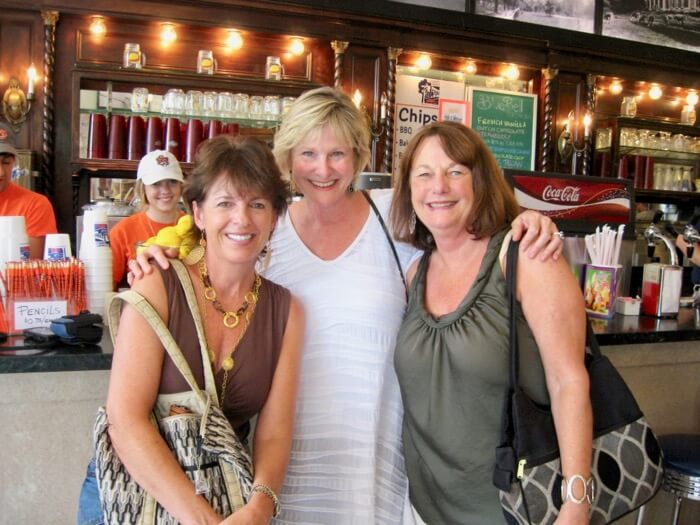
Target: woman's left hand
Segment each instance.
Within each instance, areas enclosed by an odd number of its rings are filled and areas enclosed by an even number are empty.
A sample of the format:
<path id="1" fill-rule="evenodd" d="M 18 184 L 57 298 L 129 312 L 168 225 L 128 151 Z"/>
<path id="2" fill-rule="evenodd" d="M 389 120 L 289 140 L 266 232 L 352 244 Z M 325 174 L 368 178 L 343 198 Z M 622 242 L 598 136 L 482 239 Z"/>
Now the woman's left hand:
<path id="1" fill-rule="evenodd" d="M 539 255 L 540 261 L 545 261 L 550 258 L 557 261 L 563 250 L 563 240 L 554 222 L 548 217 L 532 210 L 526 210 L 516 217 L 511 224 L 513 233 L 513 240 L 517 241 L 520 240 L 522 249 L 530 258 L 534 258 Z"/>
<path id="2" fill-rule="evenodd" d="M 561 508 L 554 525 L 589 525 L 589 517 L 590 505 L 586 503 L 578 504 L 571 502 L 566 502 Z"/>
<path id="3" fill-rule="evenodd" d="M 221 521 L 219 525 L 266 525 L 270 523 L 271 519 L 271 514 L 262 512 L 248 503 L 231 515 L 222 521 Z"/>

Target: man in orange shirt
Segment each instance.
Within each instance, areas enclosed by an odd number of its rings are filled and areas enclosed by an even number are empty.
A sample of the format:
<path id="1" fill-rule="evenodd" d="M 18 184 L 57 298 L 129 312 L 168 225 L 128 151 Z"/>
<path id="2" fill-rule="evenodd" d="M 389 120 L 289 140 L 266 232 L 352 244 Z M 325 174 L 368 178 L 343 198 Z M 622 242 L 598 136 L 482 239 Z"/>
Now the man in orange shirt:
<path id="1" fill-rule="evenodd" d="M 12 144 L 0 137 L 0 216 L 24 216 L 26 231 L 29 243 L 30 258 L 43 258 L 45 234 L 57 232 L 55 216 L 51 203 L 46 197 L 15 184 L 11 180 L 12 173 L 16 163 L 17 151 Z"/>

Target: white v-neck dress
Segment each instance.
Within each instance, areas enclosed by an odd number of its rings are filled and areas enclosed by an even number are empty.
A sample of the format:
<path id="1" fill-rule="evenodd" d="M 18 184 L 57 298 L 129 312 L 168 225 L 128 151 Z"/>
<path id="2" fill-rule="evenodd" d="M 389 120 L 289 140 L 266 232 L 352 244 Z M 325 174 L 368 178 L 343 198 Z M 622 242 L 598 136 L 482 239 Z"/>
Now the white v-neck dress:
<path id="1" fill-rule="evenodd" d="M 333 260 L 323 260 L 314 255 L 299 238 L 287 213 L 280 218 L 271 242 L 271 264 L 264 276 L 288 288 L 304 305 L 306 322 L 296 419 L 289 467 L 280 497 L 282 512 L 276 523 L 343 525 L 348 524 L 396 524 L 402 522 L 407 487 L 401 443 L 402 407 L 398 384 L 393 365 L 394 346 L 406 305 L 403 283 L 388 241 L 372 209 L 358 236 L 342 254 Z M 391 190 L 371 191 L 371 196 L 387 223 Z M 416 255 L 416 250 L 408 245 L 396 244 L 404 272 Z"/>

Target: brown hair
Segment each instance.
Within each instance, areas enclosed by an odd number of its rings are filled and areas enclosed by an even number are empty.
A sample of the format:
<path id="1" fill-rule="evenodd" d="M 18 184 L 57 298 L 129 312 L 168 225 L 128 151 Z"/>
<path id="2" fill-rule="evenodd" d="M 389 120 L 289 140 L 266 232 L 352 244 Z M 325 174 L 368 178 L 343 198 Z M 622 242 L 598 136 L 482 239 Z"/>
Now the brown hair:
<path id="1" fill-rule="evenodd" d="M 224 177 L 237 189 L 253 192 L 269 200 L 279 217 L 286 209 L 287 203 L 291 196 L 288 183 L 283 179 L 268 145 L 258 139 L 250 137 L 234 137 L 230 135 L 221 135 L 200 144 L 195 157 L 195 165 L 185 184 L 183 198 L 190 214 L 192 210 L 192 203 L 197 202 L 200 206 L 206 198 L 208 191 L 219 177 Z"/>
<path id="2" fill-rule="evenodd" d="M 409 243 L 422 250 L 432 249 L 435 245 L 430 231 L 417 219 L 414 231 L 410 233 L 409 224 L 413 210 L 411 200 L 410 177 L 413 161 L 420 146 L 427 137 L 438 136 L 445 152 L 449 158 L 471 170 L 474 201 L 465 227 L 468 232 L 478 238 L 490 237 L 512 221 L 518 214 L 520 209 L 512 190 L 505 180 L 495 158 L 479 135 L 471 129 L 454 122 L 443 121 L 431 124 L 423 128 L 412 138 L 402 156 L 400 168 L 394 191 L 390 217 L 393 230 L 397 240 Z"/>

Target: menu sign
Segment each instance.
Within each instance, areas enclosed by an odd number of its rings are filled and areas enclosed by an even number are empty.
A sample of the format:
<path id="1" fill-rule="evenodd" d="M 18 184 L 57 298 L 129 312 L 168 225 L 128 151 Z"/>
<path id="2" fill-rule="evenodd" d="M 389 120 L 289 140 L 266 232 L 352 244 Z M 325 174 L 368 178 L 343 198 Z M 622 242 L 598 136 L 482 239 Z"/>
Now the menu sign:
<path id="1" fill-rule="evenodd" d="M 468 98 L 471 102 L 471 128 L 478 132 L 498 161 L 500 166 L 505 169 L 520 169 L 533 170 L 535 166 L 536 120 L 536 95 L 478 87 L 469 87 Z"/>
<path id="2" fill-rule="evenodd" d="M 555 173 L 547 173 L 511 170 L 505 170 L 505 176 L 511 184 L 521 208 L 535 210 L 554 219 L 559 228 L 567 232 L 580 233 L 591 233 L 599 225 L 631 224 L 634 219 L 634 210 L 632 192 L 632 181 L 623 179 L 615 179 L 585 176 L 574 176 Z M 633 228 L 626 228 L 624 237 L 629 238 L 633 235 Z"/>

